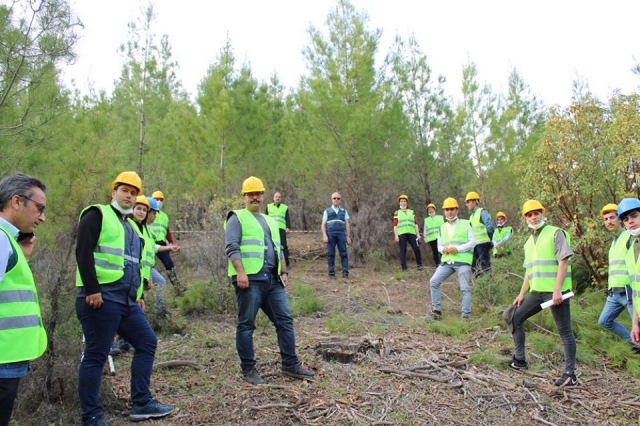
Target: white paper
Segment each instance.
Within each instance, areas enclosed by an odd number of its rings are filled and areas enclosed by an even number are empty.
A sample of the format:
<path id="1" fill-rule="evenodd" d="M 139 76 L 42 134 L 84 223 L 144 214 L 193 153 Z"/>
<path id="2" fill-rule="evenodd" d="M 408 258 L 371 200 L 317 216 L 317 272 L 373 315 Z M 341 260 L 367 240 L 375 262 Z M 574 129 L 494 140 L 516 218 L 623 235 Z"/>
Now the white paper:
<path id="1" fill-rule="evenodd" d="M 549 307 L 553 305 L 553 300 L 549 300 L 549 301 L 541 303 L 541 308 L 544 309 Z M 562 299 L 563 301 L 574 296 L 574 293 L 571 291 L 562 295 Z"/>

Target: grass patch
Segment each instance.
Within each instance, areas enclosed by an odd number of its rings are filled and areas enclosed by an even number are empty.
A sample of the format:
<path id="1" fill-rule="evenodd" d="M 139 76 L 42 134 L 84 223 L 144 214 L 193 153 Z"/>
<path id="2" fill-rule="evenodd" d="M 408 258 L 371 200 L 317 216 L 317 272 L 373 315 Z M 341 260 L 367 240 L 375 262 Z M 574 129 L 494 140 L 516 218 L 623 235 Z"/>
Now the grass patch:
<path id="1" fill-rule="evenodd" d="M 186 292 L 183 298 L 178 301 L 178 307 L 182 315 L 200 315 L 205 313 L 222 314 L 234 313 L 236 309 L 236 301 L 233 286 L 227 283 L 221 283 L 211 278 L 209 281 L 203 281 L 197 282 L 190 286 Z"/>
<path id="2" fill-rule="evenodd" d="M 359 334 L 365 332 L 366 329 L 358 319 L 352 316 L 339 312 L 334 312 L 325 320 L 325 326 L 329 332 L 348 335 L 349 334 Z"/>
<path id="3" fill-rule="evenodd" d="M 469 358 L 469 363 L 477 365 L 492 365 L 497 367 L 504 366 L 507 358 L 503 355 L 500 352 L 497 348 L 492 347 L 479 351 L 473 352 Z"/>
<path id="4" fill-rule="evenodd" d="M 308 315 L 315 312 L 322 311 L 326 304 L 325 302 L 316 297 L 315 289 L 309 285 L 297 285 L 292 288 L 289 294 L 289 301 L 292 312 L 294 316 Z"/>

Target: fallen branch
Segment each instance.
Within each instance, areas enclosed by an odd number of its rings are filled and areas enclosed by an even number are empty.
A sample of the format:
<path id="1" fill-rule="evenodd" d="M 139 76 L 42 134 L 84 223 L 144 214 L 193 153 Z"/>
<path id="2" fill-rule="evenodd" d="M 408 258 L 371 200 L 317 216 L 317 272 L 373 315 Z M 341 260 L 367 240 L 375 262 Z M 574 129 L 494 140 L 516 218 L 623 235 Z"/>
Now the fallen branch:
<path id="1" fill-rule="evenodd" d="M 173 360 L 169 361 L 161 362 L 154 364 L 154 368 L 158 369 L 165 368 L 170 368 L 187 366 L 192 367 L 196 369 L 200 370 L 204 368 L 194 361 L 186 360 Z"/>
<path id="2" fill-rule="evenodd" d="M 299 398 L 295 404 L 281 403 L 272 403 L 266 404 L 259 406 L 249 406 L 248 408 L 255 410 L 260 410 L 274 408 L 296 408 L 303 404 L 303 400 Z"/>

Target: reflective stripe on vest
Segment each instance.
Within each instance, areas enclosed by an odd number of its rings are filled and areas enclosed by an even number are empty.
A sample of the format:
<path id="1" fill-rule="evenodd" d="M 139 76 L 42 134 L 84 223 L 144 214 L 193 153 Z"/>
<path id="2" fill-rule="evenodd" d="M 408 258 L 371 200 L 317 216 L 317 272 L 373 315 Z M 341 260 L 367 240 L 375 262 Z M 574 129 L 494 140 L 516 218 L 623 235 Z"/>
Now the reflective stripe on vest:
<path id="1" fill-rule="evenodd" d="M 6 235 L 17 258 L 17 262 L 10 270 L 5 272 L 0 283 L 0 302 L 2 306 L 0 313 L 0 364 L 34 360 L 43 354 L 47 346 L 47 338 L 41 316 L 37 291 L 32 273 L 21 248 L 11 235 L 9 230 L 0 225 L 0 229 Z"/>
<path id="2" fill-rule="evenodd" d="M 636 250 L 636 245 L 635 241 L 631 241 L 631 247 L 626 251 L 625 259 L 626 267 L 629 273 L 629 277 L 631 282 L 632 292 L 632 297 L 634 309 L 639 313 L 640 307 L 640 262 L 637 261 Z"/>
<path id="3" fill-rule="evenodd" d="M 335 233 L 340 232 L 346 232 L 346 211 L 343 207 L 339 207 L 337 214 L 332 207 L 326 208 L 327 218 L 326 231 Z"/>
<path id="4" fill-rule="evenodd" d="M 430 242 L 436 240 L 438 236 L 440 226 L 444 223 L 444 217 L 441 215 L 435 215 L 433 216 L 429 216 L 425 218 L 424 223 L 424 230 L 426 234 L 425 237 L 426 242 Z"/>
<path id="5" fill-rule="evenodd" d="M 141 280 L 150 280 L 151 274 L 151 270 L 155 263 L 155 242 L 146 225 L 142 225 L 142 229 L 140 229 L 140 225 L 136 223 L 133 219 L 128 219 L 133 228 L 142 240 L 144 244 L 141 251 Z M 125 254 L 124 256 L 125 260 L 130 260 L 135 262 L 133 263 L 138 263 L 138 259 L 133 259 L 129 256 Z"/>
<path id="6" fill-rule="evenodd" d="M 153 237 L 156 242 L 165 242 L 167 237 L 167 233 L 169 224 L 169 218 L 167 214 L 163 211 L 158 211 L 155 219 L 153 223 L 149 224 L 149 229 Z"/>
<path id="7" fill-rule="evenodd" d="M 269 203 L 267 209 L 268 215 L 278 223 L 280 229 L 286 229 L 286 213 L 288 209 L 288 206 L 284 204 L 280 204 L 279 206 L 276 206 L 275 203 Z"/>
<path id="8" fill-rule="evenodd" d="M 112 283 L 120 279 L 124 275 L 125 253 L 124 255 L 125 237 L 125 232 L 124 225 L 110 205 L 95 205 L 85 208 L 81 213 L 81 218 L 88 209 L 94 207 L 99 208 L 102 214 L 102 221 L 101 232 L 94 253 L 94 260 L 97 278 L 99 284 L 107 284 Z M 76 273 L 76 287 L 84 286 L 78 271 Z M 128 255 L 127 259 L 133 261 Z M 135 263 L 139 262 L 136 258 Z"/>
<path id="9" fill-rule="evenodd" d="M 415 218 L 414 211 L 408 208 L 405 213 L 401 210 L 396 211 L 397 225 L 396 230 L 398 235 L 409 234 L 416 235 L 415 224 Z"/>
<path id="10" fill-rule="evenodd" d="M 449 235 L 450 227 L 448 223 L 441 225 L 440 230 L 440 244 L 444 247 L 457 246 L 468 243 L 468 231 L 470 224 L 469 220 L 458 219 L 455 224 L 453 235 Z M 460 252 L 453 254 L 442 254 L 441 261 L 442 263 L 455 262 L 460 262 L 471 265 L 473 258 L 473 254 L 470 250 L 466 252 Z"/>
<path id="11" fill-rule="evenodd" d="M 501 228 L 497 226 L 494 232 L 494 239 L 498 242 L 500 241 L 508 235 L 514 232 L 512 226 L 505 226 Z M 500 246 L 502 252 L 506 253 L 510 253 L 509 246 L 509 239 Z M 495 256 L 498 252 L 497 248 L 492 249 Z"/>
<path id="12" fill-rule="evenodd" d="M 481 221 L 481 212 L 485 209 L 477 208 L 472 214 L 470 218 L 471 225 L 473 228 L 474 235 L 477 244 L 486 243 L 491 241 L 488 235 L 486 227 Z"/>
<path id="13" fill-rule="evenodd" d="M 553 292 L 555 285 L 558 269 L 558 261 L 555 255 L 555 234 L 557 230 L 563 232 L 559 228 L 549 225 L 545 225 L 542 229 L 535 242 L 531 235 L 524 246 L 525 258 L 524 264 L 529 281 L 529 291 L 549 292 Z M 569 264 L 567 268 L 567 273 L 560 291 L 566 291 L 571 289 L 571 265 Z M 565 233 L 567 244 L 571 244 L 569 235 Z"/>
<path id="14" fill-rule="evenodd" d="M 608 289 L 615 287 L 624 287 L 631 282 L 628 271 L 626 266 L 625 257 L 628 251 L 627 244 L 632 235 L 625 230 L 621 230 L 614 240 L 610 248 L 608 258 L 609 262 L 608 269 Z"/>
<path id="15" fill-rule="evenodd" d="M 258 273 L 264 265 L 266 252 L 265 239 L 264 231 L 260 223 L 254 214 L 245 209 L 234 211 L 241 225 L 242 233 L 240 244 L 240 251 L 241 261 L 246 274 L 250 275 Z M 273 219 L 266 215 L 262 215 L 270 229 L 271 236 L 275 249 L 276 260 L 278 267 L 278 275 L 281 271 L 280 254 L 282 248 L 280 240 L 279 229 L 278 225 Z M 228 263 L 228 276 L 234 276 L 238 273 L 230 260 Z"/>

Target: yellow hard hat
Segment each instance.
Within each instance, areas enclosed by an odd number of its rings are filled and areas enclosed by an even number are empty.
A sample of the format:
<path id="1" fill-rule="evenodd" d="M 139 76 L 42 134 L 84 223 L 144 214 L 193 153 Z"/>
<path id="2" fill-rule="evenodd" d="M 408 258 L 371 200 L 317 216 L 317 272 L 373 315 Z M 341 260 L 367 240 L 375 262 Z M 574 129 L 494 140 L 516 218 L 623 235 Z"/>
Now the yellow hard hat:
<path id="1" fill-rule="evenodd" d="M 433 208 L 435 211 L 436 207 L 433 203 L 429 203 L 427 206 L 427 209 L 432 208 Z"/>
<path id="2" fill-rule="evenodd" d="M 451 197 L 447 197 L 443 202 L 443 209 L 452 208 L 460 208 L 456 199 Z"/>
<path id="3" fill-rule="evenodd" d="M 471 200 L 480 200 L 480 197 L 478 193 L 471 191 L 472 192 L 468 192 L 465 198 L 465 202 Z"/>
<path id="4" fill-rule="evenodd" d="M 119 174 L 116 178 L 111 185 L 112 190 L 115 190 L 118 184 L 125 184 L 133 187 L 138 189 L 138 193 L 143 193 L 142 183 L 141 179 L 137 173 L 133 171 L 127 171 Z"/>
<path id="5" fill-rule="evenodd" d="M 244 180 L 241 190 L 241 194 L 243 195 L 247 193 L 254 192 L 261 192 L 265 191 L 263 183 L 259 178 L 252 176 Z"/>
<path id="6" fill-rule="evenodd" d="M 398 201 L 402 200 L 400 199 L 405 199 L 408 203 L 409 199 L 409 197 L 407 195 L 403 194 L 398 197 Z"/>
<path id="7" fill-rule="evenodd" d="M 503 212 L 498 212 L 496 216 L 496 218 L 501 217 L 505 217 L 503 218 L 507 219 L 507 217 L 505 213 Z"/>
<path id="8" fill-rule="evenodd" d="M 543 214 L 547 211 L 546 210 L 542 204 L 537 200 L 527 200 L 524 204 L 522 208 L 522 213 L 523 217 L 528 213 L 535 210 L 541 210 Z"/>
<path id="9" fill-rule="evenodd" d="M 137 196 L 135 204 L 141 204 L 146 206 L 148 210 L 149 208 L 150 210 L 150 204 L 146 196 L 142 195 L 138 195 L 140 196 Z"/>
<path id="10" fill-rule="evenodd" d="M 164 193 L 159 190 L 158 190 L 154 192 L 153 191 L 152 198 L 156 199 L 160 199 L 164 200 L 165 198 Z"/>
<path id="11" fill-rule="evenodd" d="M 602 217 L 607 213 L 612 211 L 617 213 L 618 205 L 616 204 L 610 203 L 606 205 L 601 209 L 600 214 Z"/>

